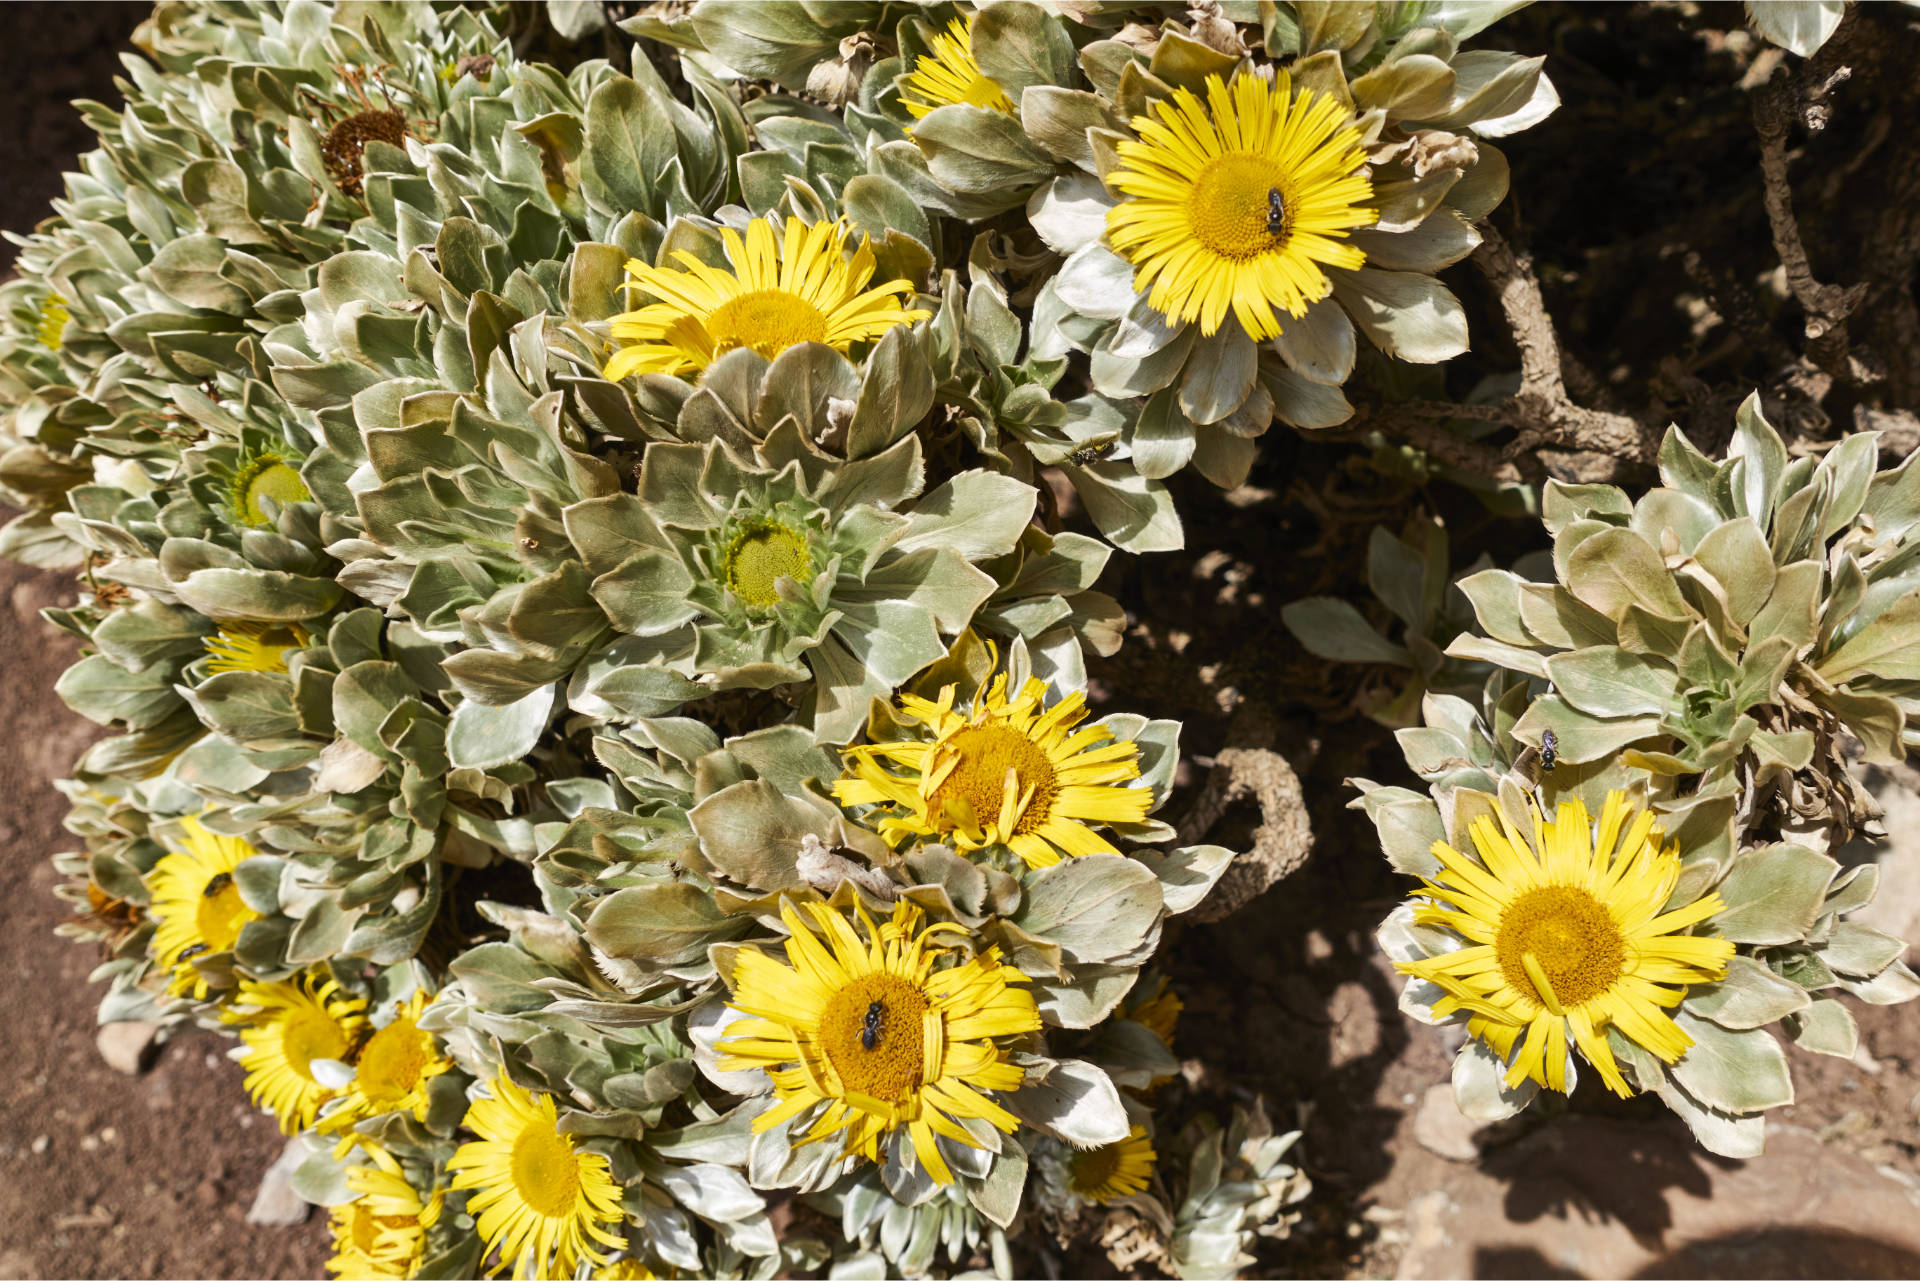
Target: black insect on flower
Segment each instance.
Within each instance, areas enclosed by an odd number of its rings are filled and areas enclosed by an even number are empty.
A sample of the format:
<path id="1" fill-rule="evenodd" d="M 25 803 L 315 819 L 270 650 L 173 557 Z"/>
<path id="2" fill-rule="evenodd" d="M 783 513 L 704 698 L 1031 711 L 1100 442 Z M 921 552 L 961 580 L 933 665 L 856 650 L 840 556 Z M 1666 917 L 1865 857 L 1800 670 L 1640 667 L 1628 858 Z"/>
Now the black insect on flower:
<path id="1" fill-rule="evenodd" d="M 873 1000 L 865 1013 L 863 1026 L 860 1034 L 863 1047 L 870 1051 L 876 1048 L 882 1032 L 882 1022 L 884 1014 L 884 1005 L 882 1001 Z"/>
<path id="2" fill-rule="evenodd" d="M 1542 734 L 1540 749 L 1540 756 L 1542 767 L 1549 772 L 1555 768 L 1557 761 L 1557 737 L 1553 729 L 1545 729 Z"/>

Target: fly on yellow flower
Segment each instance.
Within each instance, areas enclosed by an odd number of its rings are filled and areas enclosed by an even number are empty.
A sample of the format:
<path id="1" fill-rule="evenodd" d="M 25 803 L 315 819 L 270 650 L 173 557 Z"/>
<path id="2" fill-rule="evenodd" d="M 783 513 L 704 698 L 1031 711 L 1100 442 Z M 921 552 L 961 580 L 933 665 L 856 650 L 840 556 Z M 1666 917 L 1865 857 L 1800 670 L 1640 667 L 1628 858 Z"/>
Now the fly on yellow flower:
<path id="1" fill-rule="evenodd" d="M 964 19 L 954 18 L 945 32 L 935 32 L 930 39 L 931 56 L 919 56 L 913 69 L 898 81 L 901 105 L 917 119 L 944 105 L 966 104 L 1011 114 L 1015 106 L 998 84 L 983 73 L 972 52 L 972 32 L 977 13 Z"/>
<path id="2" fill-rule="evenodd" d="M 465 1124 L 482 1137 L 462 1145 L 447 1164 L 456 1174 L 450 1187 L 473 1192 L 468 1204 L 489 1251 L 497 1253 L 496 1273 L 511 1266 L 516 1277 L 573 1276 L 582 1260 L 598 1265 L 608 1261 L 608 1255 L 594 1244 L 620 1250 L 627 1241 L 604 1225 L 623 1221 L 622 1194 L 603 1155 L 577 1150 L 574 1137 L 558 1130 L 558 1112 L 551 1095 L 533 1095 L 502 1075 L 489 1084 L 493 1096 L 472 1102 Z"/>
<path id="3" fill-rule="evenodd" d="M 1147 303 L 1168 318 L 1199 324 L 1204 335 L 1216 334 L 1230 311 L 1257 342 L 1279 335 L 1278 310 L 1297 317 L 1332 290 L 1323 267 L 1358 268 L 1366 255 L 1347 240 L 1348 231 L 1377 221 L 1360 133 L 1342 105 L 1325 95 L 1293 90 L 1284 71 L 1272 82 L 1253 74 L 1240 75 L 1230 84 L 1213 75 L 1206 82 L 1206 102 L 1184 87 L 1131 122 L 1139 138 L 1116 144 L 1122 165 L 1107 181 L 1127 197 L 1107 214 L 1108 237 L 1114 249 L 1134 265 L 1135 290 L 1151 290 Z"/>
<path id="4" fill-rule="evenodd" d="M 284 626 L 244 623 L 233 623 L 222 627 L 202 642 L 212 658 L 207 667 L 210 674 L 240 671 L 267 673 L 283 673 L 287 671 L 287 655 L 311 643 L 308 632 L 297 624 Z"/>
<path id="5" fill-rule="evenodd" d="M 1664 1011 L 1679 1006 L 1689 985 L 1721 979 L 1735 946 L 1726 940 L 1683 933 L 1725 909 L 1717 892 L 1674 910 L 1665 910 L 1681 871 L 1679 852 L 1649 811 L 1634 812 L 1621 791 L 1609 793 L 1597 830 L 1579 800 L 1563 800 L 1552 822 L 1535 812 L 1532 839 L 1484 814 L 1470 828 L 1478 861 L 1438 841 L 1432 851 L 1444 867 L 1417 896 L 1414 921 L 1450 931 L 1470 944 L 1449 953 L 1396 963 L 1399 970 L 1436 984 L 1447 994 L 1433 1006 L 1437 1016 L 1467 1011 L 1469 1034 L 1484 1041 L 1509 1064 L 1504 1083 L 1509 1091 L 1527 1080 L 1565 1093 L 1569 1041 L 1618 1095 L 1632 1094 L 1605 1038 L 1610 1027 L 1667 1063 L 1678 1061 L 1693 1041 Z"/>
<path id="6" fill-rule="evenodd" d="M 179 820 L 185 847 L 161 858 L 146 878 L 152 895 L 149 912 L 157 924 L 151 949 L 158 964 L 173 972 L 169 992 L 205 1000 L 210 989 L 192 963 L 193 957 L 232 951 L 245 925 L 261 916 L 244 902 L 233 877 L 239 863 L 259 853 L 247 840 L 211 833 L 192 815 Z"/>
<path id="7" fill-rule="evenodd" d="M 427 1230 L 439 1220 L 444 1194 L 437 1191 L 425 1202 L 407 1180 L 398 1161 L 384 1149 L 370 1143 L 365 1149 L 373 1164 L 348 1167 L 346 1184 L 355 1199 L 332 1208 L 329 1218 L 336 1252 L 325 1264 L 327 1272 L 348 1280 L 402 1281 L 415 1275 L 425 1251 Z"/>
<path id="8" fill-rule="evenodd" d="M 1009 698 L 1006 674 L 999 674 L 966 715 L 955 710 L 956 687 L 943 687 L 937 701 L 907 694 L 898 695 L 899 719 L 924 725 L 928 738 L 852 747 L 845 752 L 847 774 L 833 786 L 841 805 L 879 804 L 890 807 L 878 823 L 881 835 L 895 846 L 912 835 L 947 840 L 965 850 L 1007 845 L 1030 867 L 1050 866 L 1065 856 L 1119 853 L 1090 823 L 1139 823 L 1153 804 L 1149 788 L 1125 786 L 1140 776 L 1137 743 L 1116 738 L 1104 727 L 1075 728 L 1088 714 L 1083 695 L 1076 691 L 1045 707 L 1046 683 L 1031 677 Z"/>
<path id="9" fill-rule="evenodd" d="M 341 1149 L 350 1147 L 356 1138 L 351 1129 L 360 1120 L 405 1111 L 424 1122 L 429 1108 L 428 1088 L 432 1080 L 452 1067 L 431 1033 L 418 1026 L 430 998 L 418 990 L 394 1010 L 390 1019 L 370 1034 L 354 1058 L 354 1078 L 344 1087 L 339 1104 L 320 1119 L 318 1127 L 322 1132 L 341 1135 Z"/>
<path id="10" fill-rule="evenodd" d="M 232 1007 L 222 1016 L 226 1021 L 246 1024 L 239 1036 L 244 1048 L 238 1060 L 247 1071 L 245 1086 L 252 1101 L 274 1113 L 284 1134 L 311 1127 L 320 1108 L 335 1092 L 316 1069 L 317 1062 L 332 1061 L 345 1066 L 366 1026 L 364 1000 L 348 996 L 334 979 L 321 972 L 306 974 L 291 982 L 242 982 Z"/>
<path id="11" fill-rule="evenodd" d="M 1133 1125 L 1127 1138 L 1087 1150 L 1074 1152 L 1067 1158 L 1067 1185 L 1077 1195 L 1101 1204 L 1146 1191 L 1158 1156 L 1143 1126 Z"/>
<path id="12" fill-rule="evenodd" d="M 981 1145 L 958 1121 L 974 1117 L 1011 1134 L 1019 1122 L 989 1095 L 1019 1088 L 1025 1073 L 993 1041 L 1040 1029 L 1039 1012 L 1020 972 L 1001 962 L 994 947 L 970 959 L 940 943 L 940 935 L 966 933 L 955 923 L 921 928 L 921 910 L 903 901 L 877 926 L 860 911 L 865 942 L 841 913 L 824 904 L 807 904 L 811 929 L 789 903 L 781 908 L 789 934 L 786 964 L 754 949 L 740 952 L 731 979 L 734 1007 L 751 1017 L 736 1021 L 719 1044 L 721 1070 L 767 1069 L 779 1101 L 753 1123 L 757 1133 L 811 1112 L 812 1121 L 795 1146 L 845 1133 L 845 1152 L 882 1162 L 881 1139 L 905 1129 L 921 1166 L 938 1183 L 953 1181 L 935 1136 L 978 1149 Z"/>
<path id="13" fill-rule="evenodd" d="M 656 267 L 635 259 L 625 264 L 629 291 L 655 300 L 612 318 L 611 335 L 624 344 L 609 360 L 604 372 L 611 381 L 646 373 L 681 375 L 699 372 L 730 351 L 747 347 L 770 360 L 788 348 L 806 342 L 824 343 L 845 354 L 856 343 L 879 338 L 889 329 L 928 318 L 927 310 L 907 307 L 913 287 L 904 279 L 866 288 L 876 269 L 873 253 L 864 241 L 850 259 L 845 255 L 847 229 L 842 221 L 808 224 L 790 215 L 778 240 L 772 223 L 763 218 L 752 221 L 744 238 L 730 227 L 721 232 L 730 271 L 709 266 L 687 250 L 674 253 L 680 267 Z"/>

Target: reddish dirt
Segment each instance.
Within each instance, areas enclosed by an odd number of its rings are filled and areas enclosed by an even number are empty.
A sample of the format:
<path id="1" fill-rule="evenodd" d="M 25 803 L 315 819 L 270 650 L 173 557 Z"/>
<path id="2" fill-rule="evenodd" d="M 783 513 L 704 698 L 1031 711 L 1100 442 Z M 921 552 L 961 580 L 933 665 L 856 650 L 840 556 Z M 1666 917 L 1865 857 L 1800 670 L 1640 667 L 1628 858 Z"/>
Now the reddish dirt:
<path id="1" fill-rule="evenodd" d="M 53 891 L 59 879 L 48 857 L 74 844 L 60 826 L 67 802 L 52 786 L 97 731 L 68 711 L 52 690 L 59 673 L 76 658 L 76 644 L 38 618 L 40 608 L 72 599 L 63 577 L 0 563 L 0 654 L 6 654 L 0 736 L 14 747 L 9 765 L 0 775 L 0 900 L 11 908 L 0 916 L 0 975 L 6 975 L 4 1037 L 9 1052 L 0 1101 L 0 1278 L 81 1277 L 296 1277 L 321 1275 L 327 1237 L 320 1215 L 293 1229 L 250 1226 L 243 1220 L 263 1173 L 282 1150 L 273 1122 L 247 1105 L 240 1068 L 226 1057 L 229 1040 L 193 1033 L 163 1047 L 151 1071 L 132 1079 L 108 1067 L 96 1049 L 94 1011 L 100 990 L 86 981 L 97 954 L 52 932 L 66 910 Z"/>

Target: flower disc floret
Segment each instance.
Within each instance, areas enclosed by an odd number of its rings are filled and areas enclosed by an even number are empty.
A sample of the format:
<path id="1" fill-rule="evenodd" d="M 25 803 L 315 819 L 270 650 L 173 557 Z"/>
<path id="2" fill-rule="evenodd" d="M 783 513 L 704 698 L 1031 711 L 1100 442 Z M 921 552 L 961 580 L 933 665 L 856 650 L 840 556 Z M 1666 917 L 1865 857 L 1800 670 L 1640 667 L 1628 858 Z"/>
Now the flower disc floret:
<path id="1" fill-rule="evenodd" d="M 1568 1091 L 1568 1046 L 1575 1045 L 1617 1095 L 1632 1093 L 1606 1040 L 1610 1028 L 1670 1064 L 1686 1053 L 1693 1040 L 1664 1012 L 1681 1004 L 1688 986 L 1722 978 L 1735 947 L 1727 940 L 1683 933 L 1725 909 L 1717 892 L 1667 911 L 1682 866 L 1677 845 L 1669 842 L 1650 812 L 1632 810 L 1622 792 L 1609 793 L 1597 829 L 1581 801 L 1563 800 L 1551 822 L 1536 812 L 1532 839 L 1483 813 L 1470 827 L 1478 861 L 1439 841 L 1432 848 L 1443 869 L 1416 894 L 1415 922 L 1450 931 L 1468 945 L 1440 955 L 1396 963 L 1402 971 L 1438 985 L 1446 994 L 1433 1006 L 1437 1015 L 1467 1012 L 1469 1034 L 1486 1042 L 1508 1065 L 1504 1084 L 1511 1090 L 1527 1079 L 1560 1092 Z"/>
<path id="2" fill-rule="evenodd" d="M 786 964 L 754 949 L 739 953 L 731 979 L 734 1007 L 749 1017 L 734 1022 L 719 1046 L 722 1070 L 766 1069 L 778 1100 L 753 1123 L 757 1133 L 809 1114 L 813 1122 L 794 1143 L 811 1143 L 844 1133 L 844 1152 L 882 1162 L 881 1140 L 904 1130 L 923 1169 L 937 1182 L 950 1183 L 953 1176 L 935 1141 L 939 1136 L 975 1149 L 982 1145 L 959 1121 L 980 1119 L 1010 1134 L 1018 1120 L 990 1096 L 1020 1087 L 1025 1070 L 1010 1061 L 995 1039 L 1038 1030 L 1041 1020 L 1023 974 L 1000 961 L 995 947 L 968 958 L 942 938 L 966 933 L 954 923 L 922 927 L 920 909 L 901 901 L 889 920 L 877 925 L 856 908 L 864 939 L 847 917 L 826 904 L 807 904 L 811 927 L 790 903 L 781 906 L 789 936 Z"/>
<path id="3" fill-rule="evenodd" d="M 635 259 L 626 263 L 627 289 L 635 296 L 655 300 L 612 318 L 611 333 L 623 345 L 608 361 L 604 373 L 614 381 L 636 374 L 693 375 L 732 350 L 747 348 L 770 360 L 799 343 L 818 342 L 846 354 L 854 344 L 875 339 L 891 328 L 928 318 L 929 311 L 907 307 L 913 289 L 907 280 L 892 280 L 868 289 L 876 265 L 871 249 L 864 242 L 849 258 L 846 253 L 847 228 L 840 222 L 807 223 L 789 216 L 779 239 L 768 219 L 753 220 L 744 239 L 731 227 L 720 232 L 730 271 L 710 266 L 687 250 L 674 253 L 678 267 L 657 267 Z"/>
<path id="4" fill-rule="evenodd" d="M 1305 89 L 1295 93 L 1285 72 L 1272 82 L 1253 74 L 1206 80 L 1206 102 L 1185 87 L 1131 122 L 1138 137 L 1116 144 L 1121 163 L 1108 184 L 1127 197 L 1107 214 L 1108 237 L 1115 250 L 1135 266 L 1134 288 L 1149 292 L 1148 305 L 1174 320 L 1199 324 L 1204 335 L 1216 334 L 1230 311 L 1255 340 L 1269 340 L 1281 333 L 1278 311 L 1297 317 L 1332 290 L 1325 268 L 1357 269 L 1366 255 L 1347 239 L 1349 231 L 1377 221 L 1360 133 L 1338 101 Z"/>
<path id="5" fill-rule="evenodd" d="M 1141 822 L 1153 804 L 1150 789 L 1126 785 L 1139 777 L 1138 746 L 1097 725 L 1075 729 L 1088 713 L 1082 693 L 1071 692 L 1047 708 L 1045 682 L 1030 677 L 1013 697 L 1007 696 L 1007 677 L 1000 673 L 965 715 L 954 709 L 956 687 L 944 686 L 937 701 L 908 694 L 898 696 L 899 720 L 922 725 L 926 738 L 853 747 L 845 753 L 847 772 L 833 789 L 841 805 L 883 805 L 878 831 L 894 846 L 914 836 L 950 841 L 966 851 L 1007 845 L 1030 867 L 1049 866 L 1066 857 L 1118 852 L 1091 824 Z"/>
<path id="6" fill-rule="evenodd" d="M 502 1075 L 489 1084 L 493 1097 L 473 1101 L 465 1124 L 482 1137 L 462 1145 L 447 1164 L 455 1174 L 451 1188 L 473 1192 L 467 1203 L 489 1251 L 498 1253 L 495 1273 L 511 1266 L 516 1277 L 572 1276 L 582 1260 L 599 1265 L 611 1257 L 599 1247 L 622 1248 L 626 1240 L 605 1226 L 623 1221 L 621 1194 L 604 1155 L 578 1150 L 574 1136 L 558 1131 L 558 1111 L 550 1095 L 533 1095 Z"/>

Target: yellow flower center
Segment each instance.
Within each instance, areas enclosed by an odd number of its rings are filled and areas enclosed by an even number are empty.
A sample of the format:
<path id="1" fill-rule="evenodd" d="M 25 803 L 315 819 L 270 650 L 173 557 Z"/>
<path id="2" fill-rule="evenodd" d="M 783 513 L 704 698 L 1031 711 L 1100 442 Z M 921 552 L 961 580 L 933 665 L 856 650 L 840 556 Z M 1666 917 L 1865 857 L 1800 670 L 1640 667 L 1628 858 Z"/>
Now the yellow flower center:
<path id="1" fill-rule="evenodd" d="M 719 305 L 706 320 L 706 327 L 715 344 L 716 356 L 743 346 L 770 360 L 790 347 L 806 342 L 826 342 L 830 332 L 826 316 L 804 297 L 778 288 L 754 290 L 740 294 Z"/>
<path id="2" fill-rule="evenodd" d="M 569 1139 L 546 1124 L 532 1123 L 525 1128 L 514 1142 L 511 1158 L 511 1171 L 518 1192 L 530 1207 L 547 1217 L 564 1217 L 576 1213 L 580 1188 L 579 1162 Z"/>
<path id="3" fill-rule="evenodd" d="M 195 920 L 199 938 L 210 952 L 224 952 L 233 948 L 244 925 L 258 916 L 243 900 L 230 874 L 220 873 L 210 880 L 195 908 Z"/>
<path id="4" fill-rule="evenodd" d="M 297 1007 L 287 1014 L 282 1030 L 282 1051 L 290 1067 L 305 1080 L 313 1081 L 310 1066 L 315 1059 L 343 1059 L 348 1049 L 347 1038 L 335 1020 L 321 1009 Z"/>
<path id="5" fill-rule="evenodd" d="M 1232 261 L 1246 261 L 1285 247 L 1291 224 L 1285 171 L 1270 157 L 1231 151 L 1208 161 L 1194 181 L 1187 203 L 1188 224 L 1193 235 L 1207 250 Z M 1275 206 L 1280 210 L 1279 234 L 1275 234 Z"/>
<path id="6" fill-rule="evenodd" d="M 954 821 L 947 817 L 954 810 L 962 820 L 969 814 L 975 824 L 994 822 L 1001 811 L 1009 770 L 1015 775 L 1017 796 L 1025 801 L 1011 831 L 1001 835 L 1009 837 L 1030 832 L 1045 823 L 1060 788 L 1054 768 L 1045 751 L 1023 732 L 998 725 L 979 725 L 959 730 L 946 742 L 944 752 L 958 755 L 960 761 L 933 791 L 927 808 L 937 821 Z"/>
<path id="7" fill-rule="evenodd" d="M 1104 1190 L 1119 1166 L 1121 1144 L 1113 1143 L 1087 1150 L 1074 1152 L 1069 1160 L 1069 1173 L 1073 1190 L 1080 1195 L 1091 1197 Z"/>
<path id="8" fill-rule="evenodd" d="M 57 292 L 50 292 L 43 301 L 39 310 L 36 337 L 40 344 L 50 350 L 57 351 L 61 349 L 64 329 L 70 314 L 64 297 Z"/>
<path id="9" fill-rule="evenodd" d="M 1624 972 L 1625 946 L 1623 937 L 1608 908 L 1584 889 L 1564 886 L 1544 886 L 1527 891 L 1510 904 L 1499 919 L 1494 946 L 1505 981 L 1518 992 L 1534 992 L 1548 1008 L 1578 1005 L 1607 991 Z M 1542 990 L 1541 977 L 1550 990 Z"/>
<path id="10" fill-rule="evenodd" d="M 810 547 L 805 534 L 777 521 L 766 520 L 751 524 L 733 539 L 726 552 L 725 571 L 729 588 L 742 603 L 753 609 L 768 609 L 780 601 L 775 585 L 781 577 L 791 577 L 803 584 L 810 582 Z"/>
<path id="11" fill-rule="evenodd" d="M 402 1017 L 376 1031 L 368 1040 L 357 1059 L 357 1078 L 361 1092 L 374 1104 L 396 1105 L 418 1086 L 422 1073 L 433 1057 L 432 1036 L 420 1030 L 413 1020 Z"/>
<path id="12" fill-rule="evenodd" d="M 270 519 L 260 502 L 263 497 L 270 498 L 282 506 L 310 500 L 311 494 L 296 469 L 284 461 L 269 458 L 257 463 L 241 476 L 239 507 L 241 518 L 251 525 L 266 525 Z"/>
<path id="13" fill-rule="evenodd" d="M 924 993 L 910 981 L 892 974 L 868 974 L 852 981 L 833 995 L 822 1014 L 817 1034 L 846 1092 L 897 1103 L 910 1100 L 921 1084 L 925 1047 L 925 1015 L 929 1007 Z"/>

